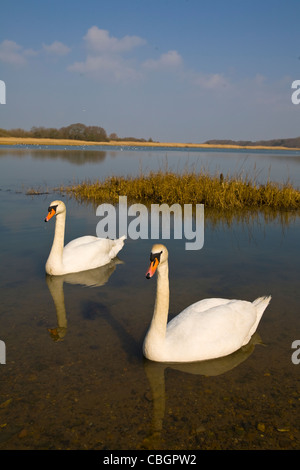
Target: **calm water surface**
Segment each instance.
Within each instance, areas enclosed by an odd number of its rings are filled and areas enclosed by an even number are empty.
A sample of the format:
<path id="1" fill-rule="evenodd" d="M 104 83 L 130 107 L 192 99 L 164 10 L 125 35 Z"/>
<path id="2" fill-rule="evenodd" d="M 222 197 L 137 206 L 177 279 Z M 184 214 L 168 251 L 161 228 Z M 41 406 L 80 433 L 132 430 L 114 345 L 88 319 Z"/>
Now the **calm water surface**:
<path id="1" fill-rule="evenodd" d="M 71 276 L 53 278 L 45 276 L 44 267 L 53 239 L 54 223 L 43 222 L 49 203 L 59 195 L 53 193 L 32 197 L 25 195 L 27 187 L 37 186 L 51 188 L 63 183 L 113 174 L 129 174 L 164 167 L 166 158 L 169 167 L 183 168 L 188 164 L 235 172 L 254 170 L 258 178 L 267 178 L 271 170 L 275 179 L 293 176 L 296 186 L 300 180 L 299 154 L 249 155 L 233 153 L 181 152 L 169 156 L 169 151 L 105 150 L 28 149 L 2 150 L 0 154 L 0 263 L 0 339 L 6 343 L 6 364 L 0 365 L 0 449 L 239 449 L 300 449 L 299 406 L 300 402 L 299 365 L 293 364 L 291 343 L 300 337 L 299 286 L 300 264 L 299 244 L 300 218 L 294 214 L 284 218 L 259 215 L 247 221 L 216 222 L 209 217 L 205 218 L 204 247 L 198 251 L 184 251 L 184 240 L 166 240 L 170 255 L 170 317 L 201 298 L 215 296 L 253 300 L 260 295 L 271 294 L 272 300 L 250 345 L 230 356 L 219 360 L 177 366 L 151 363 L 142 357 L 142 342 L 152 316 L 155 297 L 156 279 L 145 280 L 152 240 L 127 240 L 116 262 L 100 269 Z M 94 234 L 98 220 L 92 206 L 79 204 L 62 196 L 67 206 L 66 242 L 80 235 Z"/>
<path id="2" fill-rule="evenodd" d="M 0 148 L 1 188 L 15 187 L 19 189 L 28 185 L 32 185 L 36 187 L 52 187 L 61 184 L 67 184 L 87 179 L 101 179 L 113 175 L 135 175 L 167 168 L 173 171 L 180 172 L 186 169 L 190 170 L 210 172 L 212 174 L 237 175 L 246 176 L 258 182 L 263 182 L 269 179 L 279 182 L 291 181 L 296 187 L 300 186 L 300 151 L 275 151 L 265 150 L 255 151 L 243 150 L 219 151 L 193 149 L 147 148 L 141 149 L 137 148 L 97 147 L 85 147 L 65 148 L 57 146 L 43 147 L 31 146 L 27 148 L 23 146 L 17 146 L 13 148 Z"/>

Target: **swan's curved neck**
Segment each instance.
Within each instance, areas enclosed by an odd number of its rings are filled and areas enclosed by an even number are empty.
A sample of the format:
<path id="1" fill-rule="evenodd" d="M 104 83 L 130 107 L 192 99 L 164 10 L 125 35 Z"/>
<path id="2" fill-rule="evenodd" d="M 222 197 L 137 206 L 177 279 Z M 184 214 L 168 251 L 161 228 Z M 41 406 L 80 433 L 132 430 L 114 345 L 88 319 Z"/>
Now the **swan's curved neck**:
<path id="1" fill-rule="evenodd" d="M 62 263 L 62 257 L 64 245 L 65 225 L 66 213 L 64 212 L 56 215 L 54 239 L 51 250 L 49 255 L 48 262 L 52 264 L 58 265 Z"/>
<path id="2" fill-rule="evenodd" d="M 168 263 L 166 262 L 160 266 L 157 270 L 157 283 L 156 298 L 153 316 L 150 328 L 155 334 L 160 336 L 164 338 L 165 336 L 168 317 L 169 307 L 169 286 Z"/>

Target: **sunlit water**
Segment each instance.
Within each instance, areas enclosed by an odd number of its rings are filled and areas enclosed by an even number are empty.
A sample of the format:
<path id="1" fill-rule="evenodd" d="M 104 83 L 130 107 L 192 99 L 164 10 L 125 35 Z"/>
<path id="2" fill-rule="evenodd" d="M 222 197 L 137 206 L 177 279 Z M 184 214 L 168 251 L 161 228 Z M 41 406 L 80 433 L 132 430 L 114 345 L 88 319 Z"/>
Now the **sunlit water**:
<path id="1" fill-rule="evenodd" d="M 291 182 L 296 186 L 300 186 L 300 151 L 243 150 L 217 151 L 210 150 L 162 148 L 140 148 L 94 147 L 85 147 L 65 148 L 57 146 L 42 147 L 32 146 L 28 148 L 20 145 L 12 149 L 0 148 L 1 188 L 19 188 L 29 185 L 42 188 L 52 187 L 62 184 L 68 184 L 86 179 L 103 179 L 112 175 L 137 175 L 141 173 L 168 169 L 172 171 L 179 172 L 186 170 L 204 171 L 209 173 L 247 177 L 259 183 L 270 180 L 282 183 Z"/>
<path id="2" fill-rule="evenodd" d="M 203 249 L 196 251 L 185 251 L 184 240 L 164 240 L 169 249 L 170 277 L 170 317 L 201 298 L 217 296 L 253 300 L 260 295 L 271 294 L 273 298 L 250 345 L 229 357 L 209 362 L 176 366 L 150 363 L 142 357 L 142 343 L 153 313 L 156 279 L 145 280 L 152 240 L 127 240 L 115 263 L 94 271 L 66 277 L 50 278 L 45 275 L 44 266 L 53 240 L 54 222 L 43 223 L 49 203 L 60 196 L 50 189 L 71 181 L 116 174 L 129 174 L 164 167 L 167 151 L 106 151 L 100 158 L 91 150 L 30 150 L 18 149 L 0 152 L 0 264 L 0 339 L 6 343 L 6 364 L 0 364 L 0 449 L 300 449 L 299 405 L 300 401 L 299 366 L 292 362 L 292 342 L 300 338 L 299 285 L 300 271 L 299 240 L 300 219 L 296 214 L 284 219 L 260 216 L 247 221 L 218 222 L 206 217 Z M 98 219 L 92 206 L 79 204 L 62 196 L 67 206 L 66 242 L 78 236 L 94 233 Z M 296 184 L 300 181 L 299 156 L 264 156 L 266 162 L 259 168 L 261 177 L 272 173 L 285 178 L 292 175 Z M 250 165 L 244 154 L 220 154 L 214 152 L 209 163 L 212 170 L 239 172 L 243 165 Z M 167 154 L 169 167 L 183 168 L 209 156 L 181 152 L 172 161 Z M 26 195 L 26 187 L 49 188 L 50 193 L 32 197 Z M 283 175 L 283 167 L 290 170 Z"/>

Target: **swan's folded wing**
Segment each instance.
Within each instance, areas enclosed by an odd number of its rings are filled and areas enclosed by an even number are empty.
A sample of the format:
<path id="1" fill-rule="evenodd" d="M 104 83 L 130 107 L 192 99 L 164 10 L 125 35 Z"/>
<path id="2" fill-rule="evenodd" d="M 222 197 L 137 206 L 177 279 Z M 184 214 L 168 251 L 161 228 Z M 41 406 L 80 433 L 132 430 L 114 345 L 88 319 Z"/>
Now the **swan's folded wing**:
<path id="1" fill-rule="evenodd" d="M 224 299 L 206 299 L 208 300 L 198 302 L 183 310 L 180 314 L 170 321 L 167 327 L 166 338 L 166 342 L 169 348 L 177 351 L 179 357 L 183 355 L 187 357 L 189 361 L 218 357 L 226 355 L 238 349 L 249 341 L 248 336 L 250 330 L 256 319 L 256 314 L 255 309 L 250 302 Z"/>
<path id="2" fill-rule="evenodd" d="M 72 250 L 78 247 L 81 247 L 87 244 L 89 244 L 99 240 L 97 237 L 93 236 L 83 236 L 72 240 L 67 244 L 66 244 L 64 248 L 64 252 L 69 252 L 67 251 Z"/>
<path id="3" fill-rule="evenodd" d="M 97 237 L 89 236 L 85 236 L 76 239 L 67 244 L 64 248 L 63 253 L 63 265 L 78 271 L 82 270 L 93 269 L 97 267 L 102 266 L 110 262 L 115 257 L 124 244 L 118 241 L 120 240 L 101 239 Z"/>

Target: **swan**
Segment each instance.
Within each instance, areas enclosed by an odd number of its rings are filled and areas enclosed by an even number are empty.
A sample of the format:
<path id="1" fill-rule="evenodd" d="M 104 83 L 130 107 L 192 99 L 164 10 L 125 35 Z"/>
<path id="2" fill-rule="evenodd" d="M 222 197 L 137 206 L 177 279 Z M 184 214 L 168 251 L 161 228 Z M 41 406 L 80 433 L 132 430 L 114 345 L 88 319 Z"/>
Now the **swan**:
<path id="1" fill-rule="evenodd" d="M 124 245 L 125 236 L 115 240 L 100 238 L 93 236 L 84 236 L 73 240 L 64 246 L 65 225 L 66 213 L 66 207 L 63 201 L 57 200 L 51 203 L 48 209 L 48 214 L 44 220 L 47 222 L 56 214 L 56 217 L 54 238 L 51 250 L 45 266 L 46 273 L 52 275 L 61 275 L 93 269 L 105 265 L 115 258 Z"/>
<path id="2" fill-rule="evenodd" d="M 175 317 L 167 324 L 169 305 L 168 249 L 163 245 L 154 244 L 150 256 L 150 265 L 145 278 L 150 279 L 157 271 L 157 289 L 153 317 L 143 344 L 143 354 L 147 359 L 158 362 L 192 362 L 218 358 L 229 355 L 248 343 L 255 332 L 265 309 L 271 300 L 271 296 L 260 297 L 252 302 L 241 300 L 235 300 L 216 298 L 205 299 L 192 304 Z"/>

